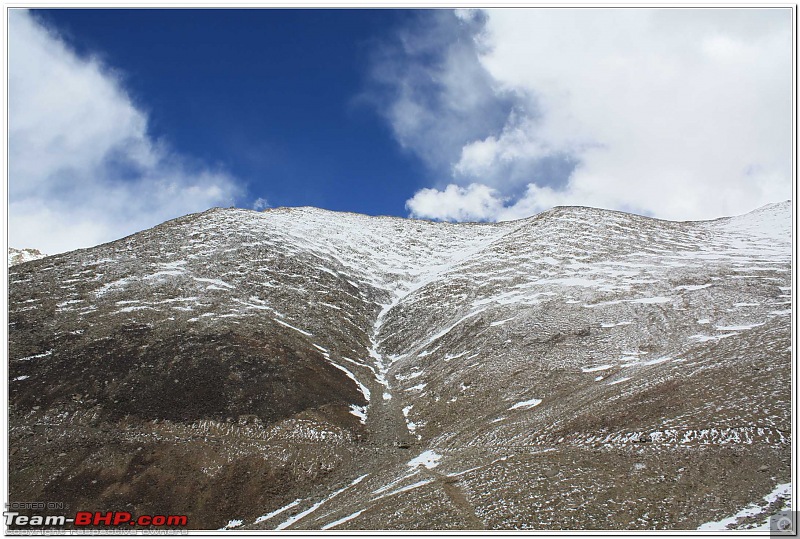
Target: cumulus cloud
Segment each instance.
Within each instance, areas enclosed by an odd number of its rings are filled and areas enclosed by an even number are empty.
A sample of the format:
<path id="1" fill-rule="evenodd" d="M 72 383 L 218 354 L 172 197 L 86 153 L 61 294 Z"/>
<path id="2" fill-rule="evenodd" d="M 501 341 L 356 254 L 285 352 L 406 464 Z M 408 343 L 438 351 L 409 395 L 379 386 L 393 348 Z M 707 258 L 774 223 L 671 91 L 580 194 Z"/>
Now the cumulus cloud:
<path id="1" fill-rule="evenodd" d="M 53 30 L 44 27 L 30 12 L 14 9 L 9 11 L 9 241 L 12 246 L 37 248 L 49 254 L 90 246 L 122 237 L 177 216 L 219 205 L 230 205 L 243 191 L 241 185 L 226 172 L 172 151 L 166 144 L 148 136 L 146 114 L 134 104 L 124 89 L 119 76 L 95 57 L 79 57 Z"/>
<path id="2" fill-rule="evenodd" d="M 425 118 L 426 127 L 408 136 L 399 126 L 411 120 L 388 116 L 401 143 L 436 165 L 431 167 L 443 180 L 408 200 L 412 215 L 419 215 L 419 200 L 457 200 L 455 193 L 466 203 L 465 215 L 473 216 L 473 198 L 460 188 L 492 197 L 481 199 L 482 208 L 494 208 L 487 220 L 523 217 L 558 204 L 592 205 L 674 219 L 700 219 L 745 212 L 764 204 L 790 198 L 792 181 L 792 30 L 791 9 L 579 9 L 575 8 L 471 10 L 440 14 L 435 22 L 440 35 L 459 36 L 457 43 L 444 46 L 436 59 L 424 62 L 407 53 L 400 73 L 417 72 L 416 78 L 398 77 L 394 82 L 403 89 L 394 102 L 416 118 Z M 449 61 L 454 46 L 469 61 L 471 77 L 482 82 L 470 99 L 470 85 L 417 85 L 416 80 L 448 80 L 464 71 Z M 460 129 L 450 112 L 454 102 L 465 116 L 481 119 L 482 127 L 472 125 L 467 136 L 454 136 L 459 148 L 442 150 L 441 136 Z M 425 216 L 451 219 L 459 210 L 443 204 L 441 214 L 427 204 Z M 501 126 L 494 119 L 484 123 L 486 109 L 505 113 Z M 418 27 L 423 43 L 430 28 Z M 479 192 L 478 184 L 491 189 Z"/>
<path id="3" fill-rule="evenodd" d="M 480 221 L 494 219 L 503 208 L 503 199 L 496 190 L 480 184 L 471 184 L 466 187 L 460 187 L 450 183 L 444 190 L 426 188 L 420 190 L 410 199 L 406 203 L 406 207 L 413 217 L 438 219 L 452 221 Z"/>

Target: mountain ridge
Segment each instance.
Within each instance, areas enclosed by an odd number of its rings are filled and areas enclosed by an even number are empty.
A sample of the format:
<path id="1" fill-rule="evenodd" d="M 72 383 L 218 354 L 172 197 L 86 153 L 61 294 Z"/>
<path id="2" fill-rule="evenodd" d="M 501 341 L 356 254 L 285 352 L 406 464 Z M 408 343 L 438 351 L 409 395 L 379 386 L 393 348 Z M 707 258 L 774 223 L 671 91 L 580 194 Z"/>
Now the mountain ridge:
<path id="1" fill-rule="evenodd" d="M 775 381 L 790 376 L 791 206 L 786 201 L 737 218 L 699 222 L 672 222 L 599 209 L 563 207 L 514 222 L 455 224 L 304 209 L 255 211 L 223 208 L 186 216 L 113 242 L 10 268 L 10 423 L 12 492 L 24 497 L 50 495 L 102 511 L 115 504 L 141 511 L 186 511 L 197 527 L 218 527 L 235 520 L 250 528 L 404 528 L 606 528 L 655 527 L 698 527 L 770 492 L 789 473 L 790 391 Z M 613 511 L 615 495 L 603 496 L 618 481 L 642 496 L 642 510 Z M 699 481 L 724 498 L 718 503 L 687 488 Z M 77 429 L 105 450 L 90 449 L 72 435 Z M 70 469 L 43 442 L 56 438 Z M 654 479 L 687 475 L 666 487 Z M 675 498 L 659 510 L 665 487 Z"/>

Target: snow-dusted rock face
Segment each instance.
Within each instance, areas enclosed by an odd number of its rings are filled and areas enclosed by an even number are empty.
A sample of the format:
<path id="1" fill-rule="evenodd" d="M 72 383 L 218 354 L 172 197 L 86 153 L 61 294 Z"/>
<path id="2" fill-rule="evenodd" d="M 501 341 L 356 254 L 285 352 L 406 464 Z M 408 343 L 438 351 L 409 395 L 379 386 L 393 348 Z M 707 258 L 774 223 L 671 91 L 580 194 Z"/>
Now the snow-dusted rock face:
<path id="1" fill-rule="evenodd" d="M 32 249 L 28 248 L 24 249 L 18 249 L 10 247 L 8 249 L 8 267 L 15 265 L 34 260 L 38 260 L 47 256 L 36 249 Z"/>
<path id="2" fill-rule="evenodd" d="M 587 529 L 693 528 L 729 516 L 789 481 L 791 422 L 791 204 L 785 201 L 736 217 L 704 222 L 675 223 L 591 208 L 560 207 L 524 220 L 494 224 L 450 224 L 292 208 L 262 212 L 222 208 L 184 217 L 115 242 L 10 268 L 11 492 L 18 499 L 59 498 L 89 510 L 119 503 L 143 512 L 190 514 L 190 527 L 253 529 Z"/>

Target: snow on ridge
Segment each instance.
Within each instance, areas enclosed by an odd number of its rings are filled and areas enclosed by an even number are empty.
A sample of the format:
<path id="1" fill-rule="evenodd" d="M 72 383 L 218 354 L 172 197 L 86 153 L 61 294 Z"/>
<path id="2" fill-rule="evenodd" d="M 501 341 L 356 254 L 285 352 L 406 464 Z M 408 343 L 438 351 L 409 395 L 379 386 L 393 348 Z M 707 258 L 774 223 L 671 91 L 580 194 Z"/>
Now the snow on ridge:
<path id="1" fill-rule="evenodd" d="M 783 242 L 787 243 L 791 242 L 792 216 L 792 210 L 791 201 L 787 200 L 783 202 L 768 204 L 743 215 L 723 218 L 713 222 L 715 226 L 724 231 L 733 234 Z"/>
<path id="2" fill-rule="evenodd" d="M 32 249 L 28 248 L 18 249 L 9 246 L 8 251 L 8 267 L 47 257 L 48 255 L 42 253 L 36 249 Z"/>
<path id="3" fill-rule="evenodd" d="M 458 225 L 392 217 L 376 217 L 344 212 L 333 212 L 311 207 L 273 209 L 262 213 L 240 212 L 236 219 L 246 220 L 255 228 L 268 228 L 270 234 L 294 243 L 301 242 L 305 248 L 324 258 L 332 258 L 346 267 L 356 268 L 361 272 L 369 269 L 364 281 L 399 296 L 412 292 L 498 238 L 517 225 L 490 223 L 463 223 Z M 402 241 L 413 236 L 424 236 L 424 241 Z M 225 214 L 210 217 L 222 220 Z"/>
<path id="4" fill-rule="evenodd" d="M 364 384 L 360 382 L 357 378 L 350 370 L 335 362 L 328 357 L 326 357 L 331 364 L 338 369 L 344 372 L 346 376 L 356 383 L 365 400 L 370 403 L 371 394 L 368 388 Z"/>
<path id="5" fill-rule="evenodd" d="M 625 227 L 631 220 L 644 223 L 664 223 L 646 217 L 595 208 L 561 207 L 522 220 L 499 223 L 446 223 L 390 217 L 375 217 L 346 212 L 337 212 L 311 207 L 277 208 L 262 212 L 222 209 L 204 214 L 210 219 L 209 228 L 230 228 L 231 222 L 236 222 L 240 228 L 269 239 L 270 243 L 283 244 L 295 252 L 302 250 L 320 260 L 315 266 L 339 279 L 349 275 L 355 287 L 367 284 L 390 293 L 394 305 L 429 284 L 452 272 L 481 260 L 491 260 L 495 255 L 485 250 L 496 242 L 507 239 L 512 243 L 525 238 L 526 230 L 536 227 L 537 232 L 548 230 L 553 232 L 537 243 L 544 248 L 532 254 L 529 262 L 554 268 L 566 263 L 566 259 L 557 255 L 559 248 L 564 247 L 563 234 L 585 222 L 587 217 L 611 225 Z M 724 240 L 728 226 L 744 223 L 742 230 L 747 231 L 750 223 L 770 217 L 791 221 L 791 207 L 787 202 L 768 206 L 742 216 L 719 220 L 677 224 L 688 226 L 691 231 L 670 240 L 669 232 L 655 240 L 690 248 L 683 256 L 710 254 L 692 249 L 695 232 L 713 231 L 712 243 Z M 540 276 L 538 286 L 557 281 L 566 286 L 600 287 L 600 291 L 612 291 L 617 285 L 608 284 L 615 281 L 623 284 L 634 276 L 637 269 L 655 265 L 631 262 L 635 268 L 621 275 L 619 267 L 629 263 L 614 259 L 612 267 L 584 265 L 569 277 L 547 274 Z M 658 296 L 614 300 L 644 304 L 673 302 L 674 298 Z M 507 300 L 512 303 L 531 303 L 523 292 Z M 473 299 L 473 307 L 494 302 L 493 297 Z M 679 285 L 675 290 L 697 290 L 710 285 Z M 653 249 L 643 249 L 643 256 L 653 256 Z M 601 271 L 583 271 L 590 267 L 601 268 Z M 446 334 L 446 330 L 432 338 L 430 342 Z M 480 253 L 488 253 L 488 258 L 474 257 Z M 361 277 L 356 278 L 348 270 L 356 271 Z M 170 269 L 180 270 L 179 264 L 173 264 Z M 711 255 L 719 249 L 713 246 Z M 499 326 L 500 320 L 490 324 Z"/>

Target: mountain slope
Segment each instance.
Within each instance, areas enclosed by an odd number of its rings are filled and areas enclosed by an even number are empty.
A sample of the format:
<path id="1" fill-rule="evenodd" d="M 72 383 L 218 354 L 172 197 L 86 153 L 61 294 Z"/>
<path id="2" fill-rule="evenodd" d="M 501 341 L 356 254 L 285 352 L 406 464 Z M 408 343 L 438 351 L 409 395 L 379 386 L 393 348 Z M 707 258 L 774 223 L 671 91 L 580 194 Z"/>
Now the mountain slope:
<path id="1" fill-rule="evenodd" d="M 525 220 L 494 224 L 447 224 L 336 213 L 310 208 L 278 209 L 259 213 L 228 208 L 187 216 L 115 242 L 13 267 L 10 271 L 10 392 L 11 492 L 16 499 L 52 496 L 84 509 L 190 514 L 190 527 L 215 529 L 234 519 L 254 528 L 691 528 L 725 516 L 788 481 L 791 426 L 791 206 L 787 201 L 738 217 L 707 222 L 675 223 L 590 208 L 557 208 Z"/>

